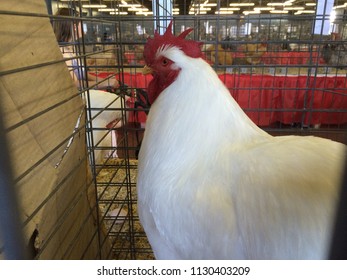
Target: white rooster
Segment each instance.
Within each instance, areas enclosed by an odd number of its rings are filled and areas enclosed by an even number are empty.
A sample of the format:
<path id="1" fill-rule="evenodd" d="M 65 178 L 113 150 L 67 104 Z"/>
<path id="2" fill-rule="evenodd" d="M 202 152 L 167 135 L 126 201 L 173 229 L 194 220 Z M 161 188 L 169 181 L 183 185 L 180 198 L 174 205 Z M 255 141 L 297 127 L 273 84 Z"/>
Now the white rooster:
<path id="1" fill-rule="evenodd" d="M 147 120 L 145 133 L 139 156 L 138 173 L 138 207 L 140 219 L 157 259 L 323 259 L 328 257 L 331 234 L 346 149 L 343 144 L 316 137 L 305 137 L 293 136 L 273 137 L 256 126 L 247 116 L 231 96 L 227 89 L 210 66 L 201 58 L 200 43 L 184 39 L 191 29 L 176 37 L 171 32 L 172 21 L 164 35 L 155 34 L 153 38 L 148 39 L 144 52 L 147 69 L 152 71 L 153 78 L 147 90 L 152 104 Z"/>

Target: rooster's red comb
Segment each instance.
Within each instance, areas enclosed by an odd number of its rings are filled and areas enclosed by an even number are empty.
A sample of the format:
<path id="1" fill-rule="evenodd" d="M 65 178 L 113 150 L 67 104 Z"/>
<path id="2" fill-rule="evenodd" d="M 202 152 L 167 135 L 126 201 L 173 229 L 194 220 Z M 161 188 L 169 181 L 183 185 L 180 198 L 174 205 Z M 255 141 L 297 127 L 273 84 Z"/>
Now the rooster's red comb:
<path id="1" fill-rule="evenodd" d="M 182 50 L 186 55 L 195 58 L 202 57 L 201 46 L 202 43 L 191 40 L 186 40 L 185 37 L 194 29 L 190 28 L 182 32 L 180 35 L 176 36 L 173 35 L 172 30 L 173 21 L 171 21 L 163 35 L 160 35 L 156 30 L 153 38 L 149 38 L 144 48 L 144 57 L 147 65 L 150 65 L 154 61 L 156 52 L 160 48 L 164 45 L 168 45 L 175 46 Z"/>

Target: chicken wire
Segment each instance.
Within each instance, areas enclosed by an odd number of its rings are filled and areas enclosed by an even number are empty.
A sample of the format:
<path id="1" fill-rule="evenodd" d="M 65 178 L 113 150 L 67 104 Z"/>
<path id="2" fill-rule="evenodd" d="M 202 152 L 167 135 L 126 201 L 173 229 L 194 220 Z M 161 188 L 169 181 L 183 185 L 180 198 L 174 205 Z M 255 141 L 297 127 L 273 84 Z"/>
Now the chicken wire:
<path id="1" fill-rule="evenodd" d="M 126 1 L 133 4 L 148 8 L 148 13 L 141 16 L 133 14 L 123 15 L 119 13 L 125 10 L 121 1 L 47 1 L 48 15 L 53 15 L 60 7 L 68 7 L 78 12 L 62 18 L 50 16 L 51 21 L 66 20 L 83 23 L 83 34 L 76 34 L 80 39 L 72 45 L 78 55 L 80 71 L 87 71 L 98 77 L 100 83 L 112 74 L 121 82 L 118 90 L 108 89 L 115 99 L 102 107 L 92 107 L 89 83 L 82 82 L 75 93 L 84 96 L 86 103 L 86 132 L 88 151 L 86 157 L 89 161 L 92 178 L 89 188 L 96 188 L 95 207 L 91 210 L 97 214 L 95 237 L 98 241 L 99 253 L 93 258 L 112 259 L 154 259 L 152 251 L 140 224 L 137 209 L 136 187 L 137 155 L 140 148 L 149 107 L 146 101 L 146 89 L 151 77 L 143 75 L 141 70 L 144 65 L 143 48 L 147 38 L 157 30 L 162 33 L 170 21 L 174 18 L 174 34 L 178 34 L 191 26 L 194 30 L 187 38 L 201 41 L 205 58 L 211 65 L 228 88 L 231 94 L 254 122 L 273 135 L 295 134 L 300 135 L 314 135 L 344 142 L 347 119 L 347 64 L 345 58 L 347 43 L 347 28 L 345 15 L 338 12 L 328 34 L 323 34 L 323 29 L 313 34 L 314 27 L 328 17 L 323 14 L 245 14 L 240 12 L 229 15 L 214 12 L 235 1 L 208 1 L 216 4 L 206 15 L 202 11 L 204 1 L 152 1 Z M 104 112 L 119 113 L 116 126 L 95 126 L 94 120 Z M 113 10 L 114 14 L 108 10 L 98 12 L 92 8 L 83 8 L 84 4 L 101 4 Z M 2 15 L 42 17 L 47 15 L 0 11 Z M 43 244 L 33 257 L 39 259 L 48 245 Z M 59 258 L 68 258 L 68 251 L 73 250 L 73 244 L 69 244 L 65 253 Z M 102 141 L 116 136 L 117 144 Z M 103 137 L 95 139 L 95 132 L 102 133 Z M 88 240 L 85 246 L 86 251 L 93 241 Z M 106 154 L 100 162 L 99 153 Z M 118 107 L 112 106 L 117 101 Z M 73 239 L 81 238 L 78 234 Z M 74 207 L 73 200 L 70 207 Z"/>

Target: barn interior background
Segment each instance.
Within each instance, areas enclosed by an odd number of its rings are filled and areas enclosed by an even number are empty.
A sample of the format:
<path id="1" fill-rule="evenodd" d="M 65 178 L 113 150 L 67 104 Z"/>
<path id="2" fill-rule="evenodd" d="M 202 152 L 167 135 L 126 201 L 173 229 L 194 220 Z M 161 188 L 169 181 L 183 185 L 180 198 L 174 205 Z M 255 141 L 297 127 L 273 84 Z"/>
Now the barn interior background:
<path id="1" fill-rule="evenodd" d="M 174 19 L 174 33 L 178 34 L 191 26 L 194 30 L 189 38 L 203 42 L 205 58 L 217 72 L 235 99 L 255 123 L 273 135 L 295 134 L 320 136 L 344 142 L 347 122 L 347 3 L 343 0 L 297 0 L 279 1 L 169 0 L 144 1 L 126 0 L 38 0 L 12 1 L 6 0 L 0 2 L 0 85 L 2 118 L 5 132 L 0 144 L 1 154 L 10 156 L 7 162 L 1 162 L 1 204 L 0 258 L 67 259 L 153 259 L 153 254 L 139 222 L 136 206 L 136 185 L 137 155 L 145 127 L 149 107 L 146 101 L 146 88 L 152 77 L 141 73 L 144 65 L 143 48 L 147 37 L 156 31 L 163 32 L 171 19 Z M 76 58 L 63 57 L 59 47 L 66 46 L 66 42 L 57 42 L 52 27 L 53 21 L 68 21 L 82 25 L 82 32 L 75 30 L 74 41 L 68 43 L 77 58 L 79 70 L 94 75 L 100 84 L 115 76 L 122 84 L 118 89 L 107 88 L 101 101 L 96 95 L 96 90 L 85 81 L 75 86 L 65 62 Z M 67 6 L 72 13 L 65 16 L 55 16 L 56 11 Z M 21 249 L 22 243 L 27 250 L 26 256 Z"/>

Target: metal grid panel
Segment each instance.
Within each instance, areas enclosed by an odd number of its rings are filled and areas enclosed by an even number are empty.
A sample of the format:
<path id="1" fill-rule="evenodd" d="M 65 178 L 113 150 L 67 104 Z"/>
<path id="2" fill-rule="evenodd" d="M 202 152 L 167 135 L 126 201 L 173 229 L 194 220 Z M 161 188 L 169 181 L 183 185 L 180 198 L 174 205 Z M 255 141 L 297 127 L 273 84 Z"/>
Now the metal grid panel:
<path id="1" fill-rule="evenodd" d="M 227 86 L 235 99 L 253 120 L 266 130 L 275 135 L 293 134 L 322 136 L 343 142 L 347 120 L 346 92 L 347 94 L 346 62 L 339 58 L 344 58 L 347 38 L 345 15 L 338 15 L 335 21 L 335 31 L 330 35 L 312 34 L 312 29 L 317 19 L 322 19 L 326 15 L 278 15 L 274 14 L 248 15 L 239 14 L 225 15 L 209 13 L 188 15 L 190 1 L 155 1 L 153 6 L 165 12 L 142 16 L 113 14 L 108 11 L 98 13 L 94 8 L 82 8 L 86 1 L 51 1 L 52 14 L 61 7 L 72 8 L 79 12 L 78 16 L 72 14 L 66 17 L 51 17 L 52 21 L 57 20 L 68 20 L 74 22 L 81 22 L 84 28 L 84 34 L 75 34 L 79 40 L 72 45 L 79 60 L 79 70 L 92 73 L 99 78 L 98 83 L 107 81 L 109 75 L 115 75 L 121 83 L 121 88 L 115 92 L 114 99 L 100 107 L 93 107 L 91 103 L 91 86 L 83 81 L 75 94 L 84 96 L 88 106 L 86 123 L 88 142 L 88 155 L 92 172 L 93 182 L 98 194 L 94 210 L 98 213 L 98 230 L 105 234 L 94 233 L 99 237 L 99 254 L 94 258 L 129 259 L 152 259 L 153 255 L 139 221 L 136 209 L 136 185 L 137 155 L 143 135 L 148 108 L 143 104 L 146 88 L 150 79 L 140 73 L 144 63 L 142 52 L 147 36 L 153 34 L 155 29 L 164 29 L 171 16 L 171 8 L 182 7 L 179 15 L 173 15 L 175 35 L 189 27 L 195 28 L 188 38 L 201 41 L 206 58 Z M 119 126 L 111 127 L 95 125 L 97 116 L 105 112 L 120 112 L 118 119 Z M 110 138 L 113 132 L 117 135 L 117 146 L 103 142 L 103 138 Z M 108 8 L 123 10 L 119 1 L 107 1 Z M 151 9 L 146 1 L 126 1 L 129 3 L 138 4 Z M 107 156 L 98 161 L 98 155 L 107 151 Z M 215 1 L 218 9 L 225 1 Z M 87 1 L 87 4 L 96 4 L 103 1 Z M 102 132 L 102 137 L 95 138 L 96 132 Z M 200 4 L 206 1 L 192 1 L 191 4 Z M 114 157 L 115 151 L 119 157 Z"/>
<path id="2" fill-rule="evenodd" d="M 122 66 L 126 63 L 125 50 L 128 46 L 123 43 L 120 36 L 127 38 L 129 34 L 125 34 L 121 20 L 113 17 L 97 17 L 89 10 L 83 9 L 81 1 L 72 1 L 68 6 L 80 12 L 77 20 L 82 22 L 84 30 L 83 34 L 76 34 L 76 37 L 81 38 L 75 45 L 76 51 L 80 56 L 80 69 L 94 75 L 100 83 L 107 81 L 110 76 L 114 76 L 121 82 L 121 86 L 115 91 L 111 87 L 106 89 L 112 97 L 108 103 L 103 103 L 96 106 L 93 104 L 94 92 L 90 91 L 90 86 L 86 84 L 80 84 L 80 90 L 86 94 L 88 112 L 87 131 L 89 156 L 95 185 L 98 194 L 97 201 L 99 216 L 99 227 L 103 229 L 106 237 L 101 243 L 101 248 L 109 243 L 111 244 L 110 248 L 102 258 L 113 259 L 130 259 L 141 258 L 140 254 L 148 254 L 148 244 L 140 250 L 136 244 L 145 237 L 141 230 L 136 212 L 136 199 L 135 180 L 136 164 L 131 159 L 130 153 L 134 153 L 128 139 L 133 128 L 128 125 L 128 117 L 129 113 L 126 108 L 126 100 L 131 103 L 132 87 L 124 84 L 124 70 Z M 138 22 L 131 22 L 127 26 L 131 33 L 137 32 L 139 36 L 134 40 L 143 40 L 141 30 L 137 30 Z M 98 122 L 104 113 L 114 114 L 116 120 L 112 117 L 107 117 L 107 122 Z M 62 4 L 58 0 L 56 10 L 60 9 Z M 76 20 L 73 14 L 69 20 Z M 110 5 L 119 6 L 115 2 Z M 133 37 L 130 45 L 134 45 Z M 117 145 L 113 144 L 116 138 Z M 113 122 L 111 127 L 109 122 Z"/>

